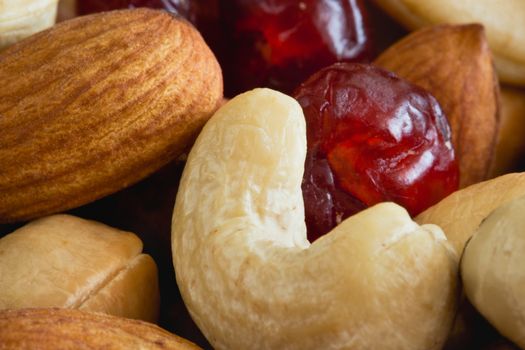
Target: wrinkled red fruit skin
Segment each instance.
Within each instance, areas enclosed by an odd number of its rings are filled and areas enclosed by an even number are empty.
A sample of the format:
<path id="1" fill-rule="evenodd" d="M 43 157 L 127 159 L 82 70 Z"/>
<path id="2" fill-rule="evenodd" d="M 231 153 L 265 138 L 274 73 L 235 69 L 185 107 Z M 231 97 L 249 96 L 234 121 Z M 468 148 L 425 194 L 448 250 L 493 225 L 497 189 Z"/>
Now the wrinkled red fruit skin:
<path id="1" fill-rule="evenodd" d="M 405 207 L 411 215 L 416 215 L 457 189 L 459 182 L 459 173 L 453 150 L 448 122 L 435 98 L 426 91 L 399 78 L 392 73 L 370 65 L 343 63 L 338 63 L 324 69 L 312 76 L 296 90 L 294 96 L 302 106 L 306 119 L 308 148 L 302 185 L 308 234 L 311 241 L 328 232 L 345 218 L 367 207 L 383 201 L 393 201 Z"/>
<path id="2" fill-rule="evenodd" d="M 368 61 L 372 55 L 365 9 L 361 0 L 306 0 L 302 1 L 292 0 L 227 0 L 221 2 L 221 15 L 226 33 L 225 52 L 219 57 L 225 73 L 225 89 L 228 97 L 256 87 L 270 87 L 290 94 L 299 84 L 316 71 L 338 61 Z"/>

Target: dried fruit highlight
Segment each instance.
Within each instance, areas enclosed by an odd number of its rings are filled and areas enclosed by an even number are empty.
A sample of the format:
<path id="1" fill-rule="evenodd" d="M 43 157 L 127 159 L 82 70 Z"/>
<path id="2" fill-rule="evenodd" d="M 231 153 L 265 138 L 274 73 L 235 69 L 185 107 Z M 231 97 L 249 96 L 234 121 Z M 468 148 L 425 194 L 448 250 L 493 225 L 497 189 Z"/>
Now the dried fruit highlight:
<path id="1" fill-rule="evenodd" d="M 302 188 L 305 200 L 306 219 L 310 240 L 314 239 L 330 230 L 344 219 L 366 207 L 385 201 L 393 201 L 403 206 L 414 216 L 446 196 L 458 188 L 458 169 L 450 139 L 450 130 L 446 119 L 437 101 L 427 92 L 382 69 L 369 65 L 341 63 L 326 68 L 315 74 L 297 89 L 295 96 L 303 108 L 307 124 L 308 150 Z"/>

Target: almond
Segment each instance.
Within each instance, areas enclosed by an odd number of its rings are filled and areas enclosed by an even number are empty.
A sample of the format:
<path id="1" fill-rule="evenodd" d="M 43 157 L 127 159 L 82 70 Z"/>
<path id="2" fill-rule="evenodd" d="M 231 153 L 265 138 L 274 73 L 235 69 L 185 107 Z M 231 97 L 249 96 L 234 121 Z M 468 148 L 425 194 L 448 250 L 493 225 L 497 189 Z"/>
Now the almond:
<path id="1" fill-rule="evenodd" d="M 58 8 L 57 13 L 57 21 L 60 21 L 59 22 L 73 18 L 77 16 L 77 1 L 75 0 L 59 0 Z"/>
<path id="2" fill-rule="evenodd" d="M 219 65 L 200 35 L 190 24 L 163 11 L 136 9 L 109 12 L 82 17 L 61 23 L 8 48 L 0 57 L 0 131 L 0 222 L 9 222 L 36 217 L 76 207 L 121 189 L 142 179 L 185 151 L 222 99 L 222 77 Z"/>
<path id="3" fill-rule="evenodd" d="M 525 15 L 525 0 L 507 0 L 503 1 L 483 0 L 424 0 L 374 0 L 374 2 L 407 28 L 413 30 L 427 26 L 448 23 L 481 23 L 486 29 L 488 40 L 495 57 L 495 61 L 499 76 L 502 81 L 511 84 L 525 86 L 525 44 L 525 26 L 523 22 Z"/>
<path id="4" fill-rule="evenodd" d="M 492 56 L 485 37 L 483 27 L 476 24 L 469 25 L 444 25 L 425 28 L 412 33 L 392 46 L 376 59 L 375 64 L 392 71 L 413 83 L 426 89 L 436 97 L 448 118 L 452 133 L 452 139 L 460 169 L 460 187 L 464 187 L 484 180 L 488 178 L 498 132 L 499 116 L 499 86 L 492 62 Z"/>
<path id="5" fill-rule="evenodd" d="M 525 261 L 525 237 L 523 228 L 525 227 L 525 196 L 520 196 L 509 202 L 498 207 L 483 220 L 465 247 L 461 260 L 460 271 L 465 293 L 468 299 L 476 308 L 498 331 L 502 335 L 523 349 L 525 348 L 525 305 L 522 301 L 525 297 L 525 272 L 523 268 Z"/>
<path id="6" fill-rule="evenodd" d="M 200 348 L 188 341 L 151 324 L 145 322 L 106 315 L 65 309 L 22 309 L 0 311 L 0 343 L 2 349 L 80 349 L 134 349 L 149 350 L 162 349 L 185 350 L 196 350 Z"/>

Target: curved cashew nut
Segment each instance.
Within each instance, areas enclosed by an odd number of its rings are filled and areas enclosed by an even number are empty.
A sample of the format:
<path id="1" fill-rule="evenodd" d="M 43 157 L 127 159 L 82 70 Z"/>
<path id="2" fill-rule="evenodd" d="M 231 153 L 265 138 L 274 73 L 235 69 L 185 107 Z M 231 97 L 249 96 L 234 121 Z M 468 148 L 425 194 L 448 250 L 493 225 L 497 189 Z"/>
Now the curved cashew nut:
<path id="1" fill-rule="evenodd" d="M 178 192 L 173 218 L 172 234 L 173 256 L 178 285 L 191 315 L 214 347 L 222 349 L 440 349 L 450 329 L 455 308 L 457 260 L 440 229 L 432 225 L 418 226 L 401 207 L 391 203 L 380 204 L 346 220 L 328 234 L 310 245 L 306 238 L 301 187 L 306 149 L 305 123 L 300 106 L 292 98 L 268 89 L 256 89 L 235 98 L 221 108 L 206 125 L 190 153 Z"/>
<path id="2" fill-rule="evenodd" d="M 525 209 L 525 197 L 520 197 L 499 207 L 488 216 L 481 224 L 466 246 L 461 262 L 461 272 L 465 293 L 472 303 L 500 333 L 511 340 L 521 348 L 525 349 L 525 271 L 523 267 L 525 259 L 525 218 L 523 214 Z"/>

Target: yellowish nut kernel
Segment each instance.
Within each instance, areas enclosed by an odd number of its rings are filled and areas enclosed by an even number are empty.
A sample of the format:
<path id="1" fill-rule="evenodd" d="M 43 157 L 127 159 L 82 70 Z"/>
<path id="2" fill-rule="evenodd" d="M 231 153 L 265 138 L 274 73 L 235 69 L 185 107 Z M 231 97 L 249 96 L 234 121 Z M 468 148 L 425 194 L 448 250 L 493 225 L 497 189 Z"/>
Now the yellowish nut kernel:
<path id="1" fill-rule="evenodd" d="M 525 261 L 525 203 L 525 197 L 520 197 L 494 210 L 481 224 L 467 244 L 461 262 L 461 272 L 465 293 L 471 302 L 488 320 L 503 335 L 511 340 L 521 348 L 525 348 L 525 272 L 523 268 Z"/>
<path id="2" fill-rule="evenodd" d="M 0 185 L 0 223 L 23 221 L 61 212 L 83 205 L 127 187 L 158 170 L 187 150 L 208 118 L 212 115 L 222 97 L 222 77 L 219 64 L 199 33 L 191 24 L 164 11 L 149 9 L 128 9 L 83 16 L 60 23 L 10 47 L 0 53 L 0 114 L 0 158 L 1 162 Z"/>
<path id="3" fill-rule="evenodd" d="M 173 216 L 172 235 L 173 257 L 178 284 L 185 302 L 194 320 L 214 347 L 223 349 L 440 349 L 450 329 L 456 306 L 457 258 L 440 229 L 432 225 L 420 226 L 413 222 L 404 209 L 392 203 L 380 204 L 344 221 L 330 233 L 311 244 L 306 239 L 301 186 L 306 148 L 305 123 L 301 108 L 293 98 L 268 89 L 256 89 L 236 97 L 223 106 L 206 125 L 189 155 L 179 189 Z"/>
<path id="4" fill-rule="evenodd" d="M 35 33 L 50 27 L 55 23 L 57 12 L 57 8 L 58 0 L 4 0 L 0 2 L 0 50 Z"/>
<path id="5" fill-rule="evenodd" d="M 37 309 L 0 310 L 0 343 L 3 350 L 37 349 L 44 350 L 67 349 L 129 349 L 152 350 L 197 350 L 201 348 L 186 340 L 168 332 L 150 323 L 102 314 L 68 309 L 45 308 Z"/>
<path id="6" fill-rule="evenodd" d="M 0 309 L 9 309 L 55 307 L 79 309 L 108 313 L 113 315 L 152 321 L 156 321 L 159 307 L 159 295 L 156 264 L 149 255 L 141 254 L 143 244 L 136 235 L 118 230 L 96 222 L 65 215 L 55 215 L 35 221 L 0 239 Z"/>

